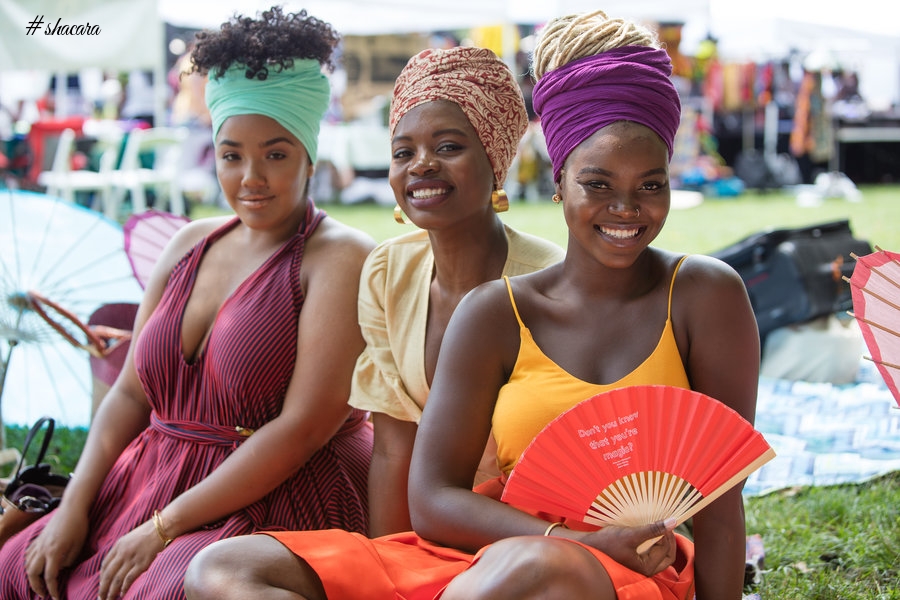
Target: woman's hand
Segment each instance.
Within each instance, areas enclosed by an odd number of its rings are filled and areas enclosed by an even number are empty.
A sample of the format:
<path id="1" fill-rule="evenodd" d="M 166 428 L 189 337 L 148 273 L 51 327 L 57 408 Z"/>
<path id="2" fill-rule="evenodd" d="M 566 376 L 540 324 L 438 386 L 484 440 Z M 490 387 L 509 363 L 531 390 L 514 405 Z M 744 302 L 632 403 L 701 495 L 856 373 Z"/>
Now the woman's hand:
<path id="1" fill-rule="evenodd" d="M 596 532 L 591 533 L 580 539 L 581 542 L 602 551 L 619 563 L 637 572 L 649 577 L 665 569 L 674 562 L 677 548 L 674 533 L 674 523 L 658 522 L 639 527 L 626 527 L 608 526 Z M 637 549 L 644 541 L 659 538 L 645 553 L 638 553 Z"/>
<path id="2" fill-rule="evenodd" d="M 87 515 L 72 511 L 67 511 L 61 507 L 53 513 L 42 531 L 29 545 L 25 554 L 25 568 L 30 587 L 37 596 L 57 599 L 61 597 L 59 586 L 59 572 L 74 563 L 86 540 L 89 528 L 89 521 Z"/>
<path id="3" fill-rule="evenodd" d="M 150 566 L 157 554 L 166 547 L 157 532 L 152 520 L 144 523 L 123 536 L 114 544 L 101 563 L 98 600 L 113 600 L 125 594 L 133 582 Z"/>

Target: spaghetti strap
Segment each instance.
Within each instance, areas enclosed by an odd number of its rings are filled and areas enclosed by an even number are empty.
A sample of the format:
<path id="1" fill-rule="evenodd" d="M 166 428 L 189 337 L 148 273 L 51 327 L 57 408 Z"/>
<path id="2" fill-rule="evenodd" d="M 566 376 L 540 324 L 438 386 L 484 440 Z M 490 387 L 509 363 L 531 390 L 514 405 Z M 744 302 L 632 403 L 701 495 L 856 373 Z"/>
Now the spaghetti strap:
<path id="1" fill-rule="evenodd" d="M 506 284 L 510 298 L 511 304 L 515 314 L 517 320 L 521 328 L 525 327 L 523 322 L 519 314 L 514 298 L 509 277 L 503 274 L 503 278 Z"/>
<path id="2" fill-rule="evenodd" d="M 672 279 L 670 283 L 670 288 L 668 298 L 668 305 L 667 320 L 671 322 L 671 313 L 672 299 L 674 287 L 675 279 L 678 272 L 682 264 L 689 255 L 683 255 L 679 260 L 673 273 Z"/>

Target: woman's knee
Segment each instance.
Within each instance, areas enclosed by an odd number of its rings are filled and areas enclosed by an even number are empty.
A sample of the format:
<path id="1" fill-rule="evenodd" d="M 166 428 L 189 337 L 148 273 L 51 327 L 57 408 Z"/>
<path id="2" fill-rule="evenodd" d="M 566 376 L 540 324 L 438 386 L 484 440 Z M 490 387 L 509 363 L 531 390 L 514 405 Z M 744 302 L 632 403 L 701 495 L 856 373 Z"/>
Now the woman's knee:
<path id="1" fill-rule="evenodd" d="M 489 598 L 493 600 L 533 600 L 566 599 L 587 597 L 600 599 L 615 598 L 615 593 L 608 576 L 600 563 L 583 547 L 563 540 L 530 536 L 501 540 L 487 549 L 477 563 L 456 578 L 448 587 L 443 596 L 444 600 Z"/>
<path id="2" fill-rule="evenodd" d="M 219 541 L 200 551 L 190 563 L 185 576 L 184 587 L 188 600 L 220 600 L 252 598 L 263 599 L 271 596 L 284 597 L 284 592 L 291 592 L 295 597 L 311 600 L 324 599 L 325 595 L 318 577 L 309 565 L 301 560 L 277 540 L 267 535 L 247 535 Z"/>
<path id="3" fill-rule="evenodd" d="M 200 551 L 190 562 L 185 575 L 184 587 L 187 597 L 192 600 L 203 600 L 215 598 L 227 598 L 229 589 L 235 582 L 246 581 L 246 569 L 252 569 L 256 562 L 247 560 L 246 556 L 252 556 L 252 546 L 256 544 L 253 535 L 222 540 L 214 543 Z"/>

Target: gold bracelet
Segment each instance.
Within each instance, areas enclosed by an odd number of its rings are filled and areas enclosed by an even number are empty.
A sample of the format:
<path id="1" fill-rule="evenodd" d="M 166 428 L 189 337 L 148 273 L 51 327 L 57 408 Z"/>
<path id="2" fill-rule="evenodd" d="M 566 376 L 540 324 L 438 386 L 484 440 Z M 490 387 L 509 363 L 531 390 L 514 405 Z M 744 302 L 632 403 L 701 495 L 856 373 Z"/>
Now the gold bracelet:
<path id="1" fill-rule="evenodd" d="M 565 527 L 564 523 L 562 522 L 554 522 L 547 527 L 543 535 L 546 536 L 550 536 L 551 532 L 557 527 L 561 527 L 559 526 Z"/>
<path id="2" fill-rule="evenodd" d="M 157 534 L 164 544 L 164 548 L 168 546 L 172 542 L 174 538 L 170 538 L 166 535 L 162 521 L 162 519 L 159 511 L 155 510 L 152 516 L 153 523 Z"/>

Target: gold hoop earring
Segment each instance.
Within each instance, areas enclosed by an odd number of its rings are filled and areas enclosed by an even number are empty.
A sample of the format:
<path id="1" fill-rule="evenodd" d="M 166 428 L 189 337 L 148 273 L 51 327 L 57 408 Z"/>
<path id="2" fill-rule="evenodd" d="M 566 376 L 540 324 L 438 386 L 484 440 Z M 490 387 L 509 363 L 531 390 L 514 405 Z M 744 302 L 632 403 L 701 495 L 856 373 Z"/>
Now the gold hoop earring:
<path id="1" fill-rule="evenodd" d="M 495 213 L 499 213 L 507 211 L 509 208 L 509 201 L 506 192 L 502 189 L 492 191 L 491 201 L 493 209 Z"/>
<path id="2" fill-rule="evenodd" d="M 394 208 L 393 213 L 394 220 L 401 225 L 405 225 L 406 222 L 401 208 L 398 203 Z"/>
<path id="3" fill-rule="evenodd" d="M 562 197 L 558 194 L 554 194 L 552 197 L 552 201 L 557 204 L 560 204 L 562 201 Z"/>

